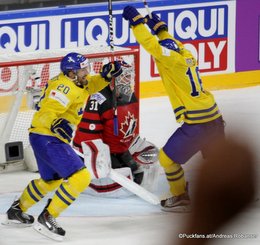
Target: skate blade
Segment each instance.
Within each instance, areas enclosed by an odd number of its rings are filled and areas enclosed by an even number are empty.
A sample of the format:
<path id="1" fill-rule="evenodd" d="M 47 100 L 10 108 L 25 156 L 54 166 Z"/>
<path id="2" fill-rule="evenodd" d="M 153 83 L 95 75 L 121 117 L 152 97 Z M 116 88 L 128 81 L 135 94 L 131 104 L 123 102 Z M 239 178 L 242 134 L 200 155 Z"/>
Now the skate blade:
<path id="1" fill-rule="evenodd" d="M 53 240 L 62 242 L 64 240 L 64 236 L 59 235 L 52 232 L 47 229 L 46 227 L 39 223 L 38 223 L 33 226 L 33 227 L 36 231 L 45 236 Z"/>
<path id="2" fill-rule="evenodd" d="M 169 207 L 161 207 L 161 210 L 166 212 L 181 213 L 187 213 L 191 212 L 191 206 L 189 205 L 185 206 L 181 206 Z"/>
<path id="3" fill-rule="evenodd" d="M 6 226 L 18 228 L 23 228 L 30 227 L 34 224 L 32 223 L 33 224 L 28 224 L 22 223 L 18 221 L 14 220 L 10 220 L 6 218 L 6 220 L 2 222 L 1 223 L 1 224 Z"/>

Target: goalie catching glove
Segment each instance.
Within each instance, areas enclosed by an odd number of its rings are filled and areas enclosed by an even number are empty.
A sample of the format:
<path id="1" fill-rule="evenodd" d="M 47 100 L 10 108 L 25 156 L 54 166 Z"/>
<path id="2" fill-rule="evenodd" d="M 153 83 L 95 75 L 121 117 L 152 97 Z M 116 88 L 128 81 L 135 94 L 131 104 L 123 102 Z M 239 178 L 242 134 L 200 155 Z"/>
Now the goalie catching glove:
<path id="1" fill-rule="evenodd" d="M 122 72 L 122 70 L 120 62 L 116 61 L 112 62 L 110 62 L 104 65 L 103 66 L 100 72 L 100 75 L 105 79 L 110 82 L 112 79 L 112 77 L 118 77 Z"/>
<path id="2" fill-rule="evenodd" d="M 53 133 L 66 140 L 69 142 L 70 142 L 72 138 L 73 130 L 71 126 L 70 125 L 69 121 L 66 121 L 68 120 L 61 118 L 59 118 L 54 120 L 51 126 L 51 130 Z"/>
<path id="3" fill-rule="evenodd" d="M 148 141 L 144 138 L 141 138 L 138 134 L 133 140 L 131 145 L 129 147 L 129 151 L 130 153 L 133 157 L 136 162 L 139 163 L 140 166 L 145 168 L 149 168 L 149 165 L 151 165 L 158 161 L 159 149 L 152 143 Z"/>

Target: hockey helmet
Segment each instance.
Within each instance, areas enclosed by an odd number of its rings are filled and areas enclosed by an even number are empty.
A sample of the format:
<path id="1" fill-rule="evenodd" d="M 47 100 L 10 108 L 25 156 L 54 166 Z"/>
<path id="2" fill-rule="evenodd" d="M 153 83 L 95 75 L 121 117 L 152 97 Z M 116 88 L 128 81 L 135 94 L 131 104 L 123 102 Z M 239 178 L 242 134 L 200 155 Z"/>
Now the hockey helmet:
<path id="1" fill-rule="evenodd" d="M 168 38 L 169 39 L 160 40 L 159 43 L 160 45 L 167 48 L 168 49 L 178 52 L 180 52 L 180 49 L 176 42 L 172 39 Z"/>
<path id="2" fill-rule="evenodd" d="M 72 71 L 76 73 L 77 70 L 85 68 L 89 68 L 89 63 L 87 58 L 80 54 L 75 52 L 72 52 L 63 57 L 60 64 L 60 68 L 62 72 L 66 75 L 67 75 L 69 71 Z"/>

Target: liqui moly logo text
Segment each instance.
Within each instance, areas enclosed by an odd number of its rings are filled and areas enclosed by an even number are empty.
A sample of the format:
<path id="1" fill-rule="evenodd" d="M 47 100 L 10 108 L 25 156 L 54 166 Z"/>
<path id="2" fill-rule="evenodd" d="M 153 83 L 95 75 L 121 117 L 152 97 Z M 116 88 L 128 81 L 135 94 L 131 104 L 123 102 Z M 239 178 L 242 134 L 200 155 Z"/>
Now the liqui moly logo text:
<path id="1" fill-rule="evenodd" d="M 170 33 L 177 39 L 178 39 L 184 43 L 186 48 L 190 50 L 198 61 L 199 67 L 201 72 L 218 71 L 225 70 L 227 69 L 228 45 L 228 7 L 225 5 L 218 6 L 193 8 L 187 10 L 179 9 L 172 11 L 160 11 L 161 18 L 167 22 Z M 153 76 L 158 76 L 157 72 L 152 68 Z"/>
<path id="2" fill-rule="evenodd" d="M 5 54 L 9 53 L 18 52 L 29 52 L 37 50 L 44 50 L 49 49 L 49 41 L 50 43 L 49 36 L 50 30 L 49 21 L 33 21 L 29 22 L 12 23 L 4 24 L 0 24 L 0 53 L 5 53 Z"/>

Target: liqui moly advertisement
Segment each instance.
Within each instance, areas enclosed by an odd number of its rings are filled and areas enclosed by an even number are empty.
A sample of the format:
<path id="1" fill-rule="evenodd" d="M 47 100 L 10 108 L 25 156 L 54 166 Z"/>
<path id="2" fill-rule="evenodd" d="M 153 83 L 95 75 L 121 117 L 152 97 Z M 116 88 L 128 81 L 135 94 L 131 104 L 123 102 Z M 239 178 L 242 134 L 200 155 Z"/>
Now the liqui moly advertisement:
<path id="1" fill-rule="evenodd" d="M 154 11 L 161 16 L 161 17 L 168 25 L 169 32 L 176 38 L 183 42 L 187 49 L 191 50 L 191 51 L 197 59 L 201 73 L 210 74 L 234 72 L 235 36 L 235 2 L 231 2 L 223 3 L 224 2 L 208 4 L 205 3 L 201 4 L 187 5 L 181 5 L 170 8 L 154 8 Z M 158 76 L 158 74 L 151 58 L 151 69 L 150 73 L 152 77 Z M 145 52 L 141 51 L 141 57 L 145 56 Z M 147 63 L 147 57 L 146 58 L 146 65 Z"/>
<path id="2" fill-rule="evenodd" d="M 100 44 L 105 45 L 109 45 L 109 17 L 106 3 L 102 4 L 77 5 L 60 8 L 50 8 L 31 10 L 0 12 L 0 56 L 15 53 L 20 53 L 33 52 L 37 50 L 48 50 L 64 48 L 80 48 L 86 45 L 96 45 Z M 151 11 L 155 11 L 168 25 L 170 33 L 176 38 L 183 42 L 192 52 L 198 60 L 200 71 L 206 74 L 234 72 L 235 26 L 235 1 L 214 1 L 192 4 L 181 1 L 154 1 L 149 2 L 149 7 Z M 118 46 L 133 47 L 139 47 L 134 38 L 127 21 L 123 20 L 122 15 L 123 8 L 129 4 L 133 5 L 139 10 L 141 14 L 146 15 L 147 13 L 142 2 L 115 2 L 113 6 L 114 40 L 114 44 Z M 151 58 L 141 47 L 140 50 L 140 80 L 143 81 L 158 79 L 158 74 Z M 175 5 L 177 2 L 181 2 L 181 4 Z"/>

